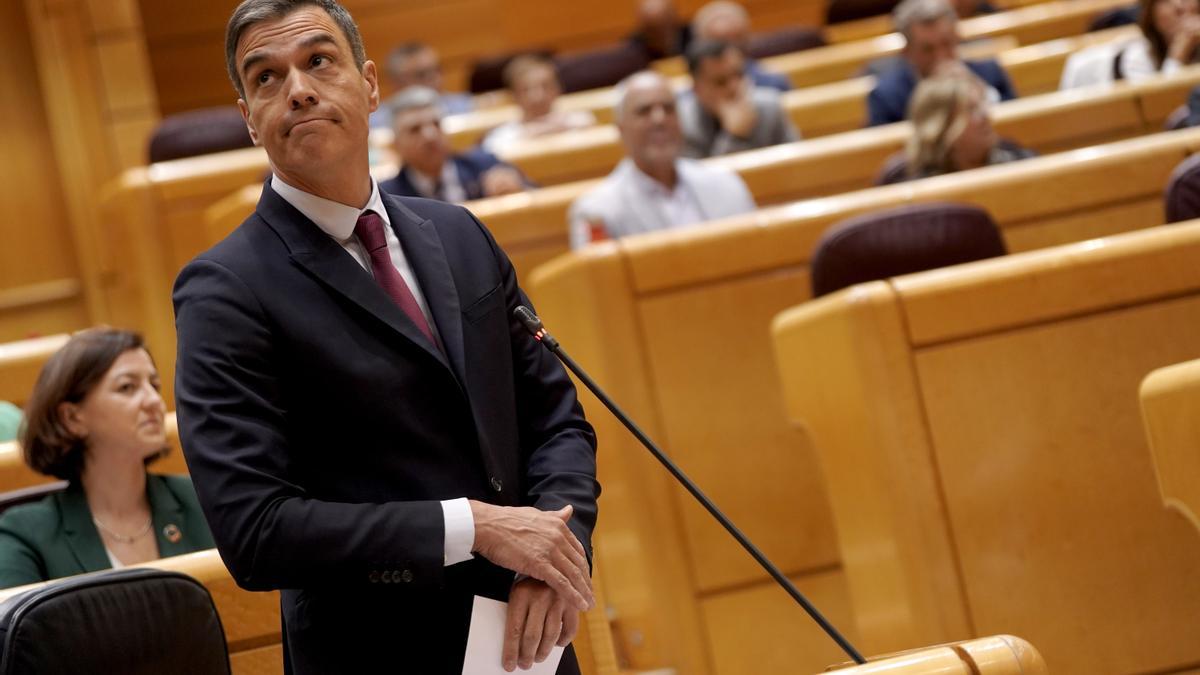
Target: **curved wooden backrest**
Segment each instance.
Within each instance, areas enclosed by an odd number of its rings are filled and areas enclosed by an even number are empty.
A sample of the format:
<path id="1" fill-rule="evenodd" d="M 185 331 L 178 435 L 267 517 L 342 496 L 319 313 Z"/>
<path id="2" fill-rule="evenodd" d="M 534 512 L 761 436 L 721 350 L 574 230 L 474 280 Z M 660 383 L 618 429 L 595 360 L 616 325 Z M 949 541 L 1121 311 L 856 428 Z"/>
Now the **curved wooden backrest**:
<path id="1" fill-rule="evenodd" d="M 1140 388 L 1141 411 L 1148 443 L 1151 451 L 1161 496 L 1166 505 L 1176 510 L 1200 531 L 1200 413 L 1200 359 L 1161 368 L 1150 373 L 1142 382 Z"/>
<path id="2" fill-rule="evenodd" d="M 1200 662 L 1200 644 L 1190 638 L 1200 609 L 1200 541 L 1187 523 L 1162 510 L 1133 392 L 1148 370 L 1200 356 L 1195 327 L 1200 326 L 1200 220 L 859 285 L 789 309 L 774 321 L 775 350 L 789 416 L 807 430 L 821 460 L 864 649 L 882 652 L 907 645 L 958 639 L 1002 625 L 1034 641 L 1054 672 L 1094 673 L 1170 672 Z"/>
<path id="3" fill-rule="evenodd" d="M 1037 650 L 1025 640 L 1007 634 L 989 637 L 905 652 L 901 654 L 870 660 L 866 665 L 831 667 L 826 671 L 848 675 L 1048 675 L 1049 671 Z"/>
<path id="4" fill-rule="evenodd" d="M 70 336 L 66 334 L 59 334 L 49 336 L 5 343 L 0 343 L 0 399 L 21 406 L 25 403 L 45 362 L 68 341 Z"/>
<path id="5" fill-rule="evenodd" d="M 0 443 L 0 493 L 52 482 L 58 479 L 34 472 L 22 461 L 20 444 L 13 441 Z M 187 474 L 188 471 L 179 442 L 177 423 L 175 413 L 170 411 L 165 418 L 169 451 L 167 456 L 151 465 L 153 472 L 171 474 Z"/>
<path id="6" fill-rule="evenodd" d="M 1200 130 L 1185 130 L 938 178 L 795 203 L 693 229 L 662 232 L 605 243 L 561 257 L 535 270 L 526 286 L 549 328 L 591 373 L 786 572 L 829 598 L 822 606 L 840 627 L 852 622 L 832 520 L 816 455 L 785 416 L 767 328 L 775 313 L 808 299 L 808 262 L 821 233 L 840 219 L 870 210 L 917 201 L 960 201 L 984 206 L 999 224 L 1011 251 L 1022 251 L 1152 226 L 1162 222 L 1161 189 L 1172 168 L 1200 146 Z M 744 667 L 770 673 L 773 667 L 824 667 L 807 659 L 829 656 L 823 640 L 778 596 L 770 593 L 765 575 L 659 469 L 594 400 L 584 395 L 585 407 L 606 447 L 599 477 L 606 487 L 599 536 L 628 544 L 596 553 L 610 577 L 624 582 L 610 589 L 610 599 L 619 616 L 620 645 L 635 631 L 644 639 L 632 657 L 668 654 L 660 663 L 683 664 L 693 648 L 730 667 L 748 658 L 780 658 L 775 664 L 751 661 Z M 779 643 L 763 631 L 742 631 L 735 610 L 781 617 Z M 937 639 L 907 640 L 907 646 L 970 637 L 956 632 Z"/>

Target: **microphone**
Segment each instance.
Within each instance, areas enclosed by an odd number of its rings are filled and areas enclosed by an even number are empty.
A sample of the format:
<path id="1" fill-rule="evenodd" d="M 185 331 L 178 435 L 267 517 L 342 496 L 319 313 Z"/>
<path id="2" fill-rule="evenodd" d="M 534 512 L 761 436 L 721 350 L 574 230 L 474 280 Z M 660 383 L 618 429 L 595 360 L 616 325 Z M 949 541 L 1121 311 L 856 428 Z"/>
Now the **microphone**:
<path id="1" fill-rule="evenodd" d="M 559 359 L 684 487 L 809 615 L 844 652 L 857 664 L 863 664 L 867 662 L 853 646 L 758 548 L 704 493 L 605 393 L 575 361 L 563 351 L 557 340 L 547 331 L 542 322 L 530 309 L 522 305 L 513 309 L 513 315 L 530 333 Z"/>

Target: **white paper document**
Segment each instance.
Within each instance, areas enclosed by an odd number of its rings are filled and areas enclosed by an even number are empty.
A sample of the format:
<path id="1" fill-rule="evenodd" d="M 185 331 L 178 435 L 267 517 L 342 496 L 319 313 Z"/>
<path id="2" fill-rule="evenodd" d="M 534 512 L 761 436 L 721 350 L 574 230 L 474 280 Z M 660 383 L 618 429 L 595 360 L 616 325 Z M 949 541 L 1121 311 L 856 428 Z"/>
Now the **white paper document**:
<path id="1" fill-rule="evenodd" d="M 507 603 L 476 596 L 474 601 L 462 675 L 511 675 L 503 669 L 502 660 L 503 642 L 507 608 Z M 554 675 L 563 654 L 564 648 L 555 646 L 545 661 L 534 664 L 530 670 L 521 670 L 519 666 L 514 672 L 529 675 Z"/>

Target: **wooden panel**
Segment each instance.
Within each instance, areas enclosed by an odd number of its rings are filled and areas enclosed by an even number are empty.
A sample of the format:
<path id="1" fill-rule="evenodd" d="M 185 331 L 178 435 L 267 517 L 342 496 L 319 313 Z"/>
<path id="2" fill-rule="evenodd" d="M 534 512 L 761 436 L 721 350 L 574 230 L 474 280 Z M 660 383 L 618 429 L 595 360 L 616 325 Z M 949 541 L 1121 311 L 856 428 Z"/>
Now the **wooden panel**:
<path id="1" fill-rule="evenodd" d="M 1191 664 L 1200 659 L 1200 647 L 1186 638 L 1200 609 L 1200 541 L 1183 521 L 1162 511 L 1134 397 L 1142 375 L 1155 367 L 1199 356 L 1200 296 L 1164 302 L 1140 301 L 1137 307 L 925 349 L 917 353 L 917 365 L 972 618 L 979 633 L 1014 632 L 1036 642 L 1055 673 L 1144 672 Z M 1079 283 L 1071 291 L 1090 293 L 1093 287 Z M 1163 270 L 1151 265 L 1141 275 Z"/>
<path id="2" fill-rule="evenodd" d="M 714 672 L 724 675 L 760 675 L 764 673 L 820 673 L 827 665 L 845 660 L 847 656 L 781 588 L 771 583 L 705 597 L 701 604 L 706 626 L 713 637 L 711 647 Z M 834 569 L 823 573 L 792 579 L 799 589 L 853 645 L 856 639 L 845 582 L 840 570 Z"/>
<path id="3" fill-rule="evenodd" d="M 1163 501 L 1200 529 L 1200 451 L 1200 418 L 1195 413 L 1200 407 L 1200 359 L 1163 368 L 1153 372 L 1144 379 L 1140 388 L 1141 409 L 1148 442 L 1152 452 L 1159 489 Z"/>
<path id="4" fill-rule="evenodd" d="M 137 0 L 87 0 L 88 15 L 93 26 L 98 34 L 140 30 L 141 20 Z"/>
<path id="5" fill-rule="evenodd" d="M 284 671 L 282 643 L 234 653 L 230 655 L 230 664 L 233 675 L 282 675 Z"/>
<path id="6" fill-rule="evenodd" d="M 157 104 L 143 43 L 135 33 L 122 37 L 100 41 L 96 47 L 98 63 L 102 75 L 107 111 L 113 113 L 131 109 L 137 111 L 153 109 Z"/>
<path id="7" fill-rule="evenodd" d="M 0 400 L 8 401 L 22 406 L 31 392 L 42 367 L 52 354 L 65 345 L 69 336 L 61 334 L 46 337 L 12 342 L 0 343 Z"/>
<path id="8" fill-rule="evenodd" d="M 780 404 L 765 326 L 777 312 L 810 296 L 806 267 L 711 287 L 701 287 L 641 300 L 638 305 L 651 377 L 655 383 L 666 448 L 677 463 L 786 574 L 833 566 L 837 561 L 835 536 L 816 459 L 804 434 L 790 425 Z M 674 492 L 687 537 L 689 557 L 699 591 L 710 592 L 764 579 L 765 571 L 687 494 L 681 490 Z M 731 366 L 724 369 L 714 355 L 729 355 Z M 716 322 L 736 305 L 736 319 Z"/>

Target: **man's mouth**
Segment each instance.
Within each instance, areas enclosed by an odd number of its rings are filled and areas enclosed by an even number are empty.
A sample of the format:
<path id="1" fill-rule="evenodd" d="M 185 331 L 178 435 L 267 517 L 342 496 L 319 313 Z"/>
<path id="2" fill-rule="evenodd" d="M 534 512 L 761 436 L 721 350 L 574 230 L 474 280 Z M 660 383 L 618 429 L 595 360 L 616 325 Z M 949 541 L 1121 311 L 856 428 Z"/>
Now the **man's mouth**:
<path id="1" fill-rule="evenodd" d="M 311 118 L 297 122 L 290 127 L 285 135 L 289 135 L 297 129 L 314 123 L 325 122 L 333 122 L 333 120 L 328 118 Z"/>

